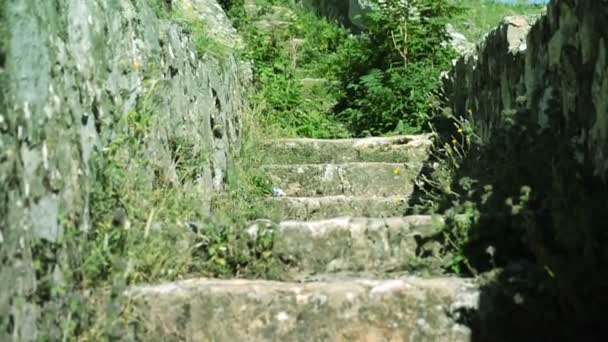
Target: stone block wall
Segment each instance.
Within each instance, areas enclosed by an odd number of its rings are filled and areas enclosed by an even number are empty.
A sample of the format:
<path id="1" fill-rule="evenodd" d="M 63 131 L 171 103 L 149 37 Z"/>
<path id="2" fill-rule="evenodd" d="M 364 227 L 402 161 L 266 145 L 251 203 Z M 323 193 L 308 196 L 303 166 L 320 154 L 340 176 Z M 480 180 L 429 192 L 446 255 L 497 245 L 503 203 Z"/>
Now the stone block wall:
<path id="1" fill-rule="evenodd" d="M 490 32 L 475 53 L 459 57 L 445 82 L 445 88 L 451 107 L 455 115 L 465 115 L 470 109 L 481 130 L 481 134 L 486 138 L 491 138 L 493 129 L 508 120 L 511 114 L 519 110 L 526 110 L 538 124 L 540 130 L 552 130 L 557 133 L 577 131 L 578 136 L 563 136 L 574 141 L 580 153 L 588 154 L 593 161 L 596 175 L 605 177 L 608 170 L 608 30 L 602 22 L 608 13 L 608 0 L 553 0 L 548 4 L 546 14 L 539 18 L 519 17 L 507 17 L 494 31 Z"/>
<path id="2" fill-rule="evenodd" d="M 574 336 L 581 331 L 605 331 L 605 324 L 599 320 L 608 304 L 604 295 L 608 261 L 607 244 L 608 215 L 605 209 L 608 202 L 608 30 L 604 22 L 608 15 L 608 0 L 551 0 L 545 13 L 540 18 L 508 17 L 479 44 L 476 52 L 458 58 L 444 80 L 446 104 L 453 114 L 470 120 L 482 143 L 465 157 L 466 165 L 459 170 L 461 176 L 477 179 L 480 187 L 492 186 L 486 204 L 478 203 L 481 211 L 489 215 L 499 213 L 491 224 L 480 224 L 472 228 L 469 235 L 478 248 L 495 247 L 504 264 L 526 259 L 535 263 L 542 278 L 537 297 L 546 296 L 559 304 L 550 310 L 554 319 L 566 322 L 555 326 L 554 333 Z"/>
<path id="3" fill-rule="evenodd" d="M 91 190 L 96 180 L 92 162 L 121 136 L 130 134 L 120 122 L 137 110 L 138 103 L 152 92 L 160 99 L 152 114 L 145 140 L 147 162 L 163 172 L 179 189 L 196 193 L 201 211 L 208 211 L 213 194 L 222 189 L 231 152 L 238 148 L 249 68 L 237 60 L 234 52 L 241 42 L 216 0 L 64 0 L 50 1 L 28 0 L 1 0 L 3 20 L 1 27 L 0 76 L 2 88 L 0 120 L 0 317 L 12 322 L 0 335 L 10 331 L 17 340 L 34 340 L 36 335 L 37 306 L 27 300 L 35 292 L 39 282 L 32 257 L 32 246 L 43 240 L 51 244 L 61 241 L 68 228 L 87 232 L 91 227 Z M 210 36 L 225 48 L 221 55 L 197 51 L 191 35 L 174 22 L 158 18 L 162 7 L 179 7 L 206 23 Z M 195 176 L 185 180 L 177 179 L 177 166 L 173 155 L 176 141 L 189 146 L 191 155 L 207 155 L 207 162 L 200 166 Z M 141 173 L 126 169 L 124 177 L 141 177 Z M 143 182 L 151 180 L 155 175 L 144 176 Z"/>
<path id="4" fill-rule="evenodd" d="M 362 29 L 364 28 L 362 16 L 376 10 L 378 6 L 378 2 L 374 0 L 341 0 L 337 1 L 333 0 L 302 0 L 302 4 L 307 8 L 323 16 L 336 20 L 341 24 L 354 29 Z"/>

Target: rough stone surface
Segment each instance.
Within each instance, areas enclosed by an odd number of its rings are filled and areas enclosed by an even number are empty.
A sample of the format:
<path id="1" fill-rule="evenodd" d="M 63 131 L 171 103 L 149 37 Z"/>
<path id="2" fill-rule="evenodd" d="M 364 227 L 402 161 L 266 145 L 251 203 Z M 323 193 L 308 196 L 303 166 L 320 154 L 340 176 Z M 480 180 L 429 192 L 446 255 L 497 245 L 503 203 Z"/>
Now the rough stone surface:
<path id="1" fill-rule="evenodd" d="M 434 234 L 441 224 L 441 219 L 428 216 L 408 216 L 406 217 L 374 218 L 343 217 L 316 221 L 287 221 L 281 222 L 274 244 L 274 253 L 282 260 L 288 260 L 291 275 L 300 277 L 313 274 L 349 271 L 371 271 L 379 273 L 406 270 L 416 256 L 417 250 L 420 246 L 419 239 Z"/>
<path id="2" fill-rule="evenodd" d="M 282 212 L 285 219 L 300 220 L 313 220 L 344 216 L 387 217 L 402 215 L 408 210 L 408 197 L 398 196 L 385 197 L 365 196 L 349 196 L 339 195 L 337 196 L 311 197 L 283 197 L 273 198 L 269 200 L 269 206 L 275 206 Z"/>
<path id="3" fill-rule="evenodd" d="M 212 192 L 221 190 L 230 150 L 237 147 L 241 130 L 240 115 L 243 104 L 246 66 L 240 64 L 231 52 L 221 59 L 208 55 L 198 56 L 191 37 L 176 24 L 159 19 L 145 0 L 69 0 L 45 1 L 0 1 L 6 14 L 7 49 L 0 68 L 8 88 L 2 90 L 6 106 L 0 112 L 0 222 L 3 244 L 2 286 L 12 285 L 10 289 L 1 288 L 0 312 L 12 311 L 15 317 L 27 317 L 34 322 L 36 309 L 5 298 L 29 297 L 37 287 L 29 246 L 36 238 L 57 242 L 69 227 L 87 231 L 90 227 L 90 192 L 95 181 L 94 161 L 98 154 L 120 135 L 125 133 L 118 122 L 135 110 L 137 104 L 150 90 L 164 95 L 150 122 L 150 133 L 145 140 L 150 164 L 170 175 L 177 173 L 171 144 L 179 141 L 193 148 L 192 153 L 208 155 L 208 161 L 194 178 L 182 183 L 174 177 L 175 187 L 199 194 L 201 210 L 206 212 Z M 238 46 L 239 40 L 218 4 L 213 0 L 174 0 L 171 6 L 183 6 L 209 24 L 209 35 L 228 48 Z M 35 339 L 35 329 L 24 320 L 14 321 L 17 340 Z M 143 183 L 152 181 L 155 173 L 137 173 Z M 15 305 L 11 310 L 7 305 L 12 301 Z"/>
<path id="4" fill-rule="evenodd" d="M 294 283 L 248 280 L 218 280 L 196 279 L 152 286 L 144 286 L 131 289 L 129 293 L 135 308 L 133 313 L 143 325 L 142 339 L 149 340 L 216 341 L 432 341 L 442 342 L 471 340 L 471 333 L 468 328 L 456 322 L 461 311 L 476 309 L 478 292 L 470 281 L 451 278 L 424 279 L 413 277 L 404 278 L 383 281 L 360 279 L 335 279 L 322 282 Z"/>
<path id="5" fill-rule="evenodd" d="M 302 2 L 305 7 L 318 13 L 319 14 L 335 20 L 344 25 L 356 29 L 361 29 L 365 28 L 363 17 L 378 10 L 382 0 L 345 0 L 341 1 L 329 0 L 303 0 Z"/>
<path id="6" fill-rule="evenodd" d="M 465 115 L 470 109 L 478 125 L 483 128 L 480 133 L 484 139 L 491 139 L 493 129 L 509 121 L 513 113 L 519 110 L 526 110 L 537 123 L 540 131 L 551 131 L 552 135 L 575 131 L 577 136 L 563 136 L 567 140 L 572 140 L 581 155 L 588 155 L 593 162 L 596 175 L 604 177 L 608 170 L 608 32 L 603 22 L 608 15 L 608 3 L 604 0 L 583 0 L 579 1 L 553 0 L 548 5 L 546 14 L 539 19 L 523 17 L 508 17 L 497 29 L 490 33 L 478 48 L 478 55 L 465 55 L 458 60 L 444 83 L 455 115 Z"/>
<path id="7" fill-rule="evenodd" d="M 446 31 L 450 38 L 449 43 L 458 53 L 462 55 L 474 52 L 475 48 L 475 44 L 471 42 L 461 33 L 456 30 L 451 24 L 446 24 Z"/>
<path id="8" fill-rule="evenodd" d="M 531 255 L 530 259 L 541 272 L 551 268 L 551 281 L 537 280 L 543 283 L 540 300 L 554 301 L 556 315 L 549 322 L 560 322 L 548 332 L 564 340 L 573 339 L 582 331 L 590 332 L 592 340 L 602 340 L 606 334 L 606 324 L 598 318 L 608 303 L 604 296 L 608 255 L 601 246 L 607 245 L 605 205 L 607 201 L 608 187 L 608 33 L 605 23 L 608 13 L 608 0 L 552 0 L 541 18 L 510 17 L 488 35 L 478 48 L 478 55 L 463 56 L 457 61 L 446 82 L 446 93 L 454 115 L 468 117 L 483 141 L 483 148 L 469 160 L 479 160 L 480 168 L 476 170 L 463 170 L 482 182 L 495 186 L 492 196 L 503 200 L 525 185 L 531 194 L 522 211 L 524 221 L 514 218 L 493 227 L 473 227 L 471 237 L 482 230 L 488 237 L 488 245 L 498 245 L 498 250 L 516 251 L 517 257 Z M 509 333 L 526 337 L 531 327 L 543 327 L 545 306 L 526 310 L 532 313 L 533 319 L 522 318 L 521 332 L 513 328 Z M 488 169 L 490 177 L 484 180 L 483 172 Z"/>
<path id="9" fill-rule="evenodd" d="M 3 172 L 0 180 L 9 186 L 7 194 L 15 199 L 8 210 L 28 212 L 27 216 L 44 213 L 45 222 L 55 222 L 61 214 L 68 217 L 84 215 L 79 220 L 84 230 L 89 223 L 86 217 L 88 192 L 90 185 L 90 163 L 96 151 L 102 149 L 117 133 L 112 124 L 134 109 L 137 99 L 145 95 L 144 78 L 149 77 L 165 95 L 153 123 L 159 135 L 150 138 L 151 158 L 167 168 L 174 168 L 169 144 L 172 139 L 187 139 L 194 148 L 209 152 L 209 162 L 200 176 L 200 186 L 193 187 L 204 199 L 210 197 L 213 178 L 215 183 L 222 184 L 230 147 L 238 142 L 240 127 L 239 115 L 243 99 L 241 67 L 232 55 L 221 61 L 209 56 L 198 60 L 191 39 L 175 25 L 159 20 L 143 2 L 135 6 L 130 1 L 106 2 L 77 2 L 65 0 L 64 7 L 68 9 L 65 13 L 55 13 L 45 5 L 32 2 L 20 2 L 10 6 L 11 48 L 7 57 L 7 73 L 10 78 L 9 100 L 12 108 L 1 120 L 12 129 L 3 134 L 1 144 L 8 158 L 3 159 L 1 170 L 8 171 L 11 164 L 24 171 L 16 176 Z M 220 7 L 213 2 L 198 0 L 190 3 L 216 23 L 227 22 Z M 28 21 L 32 12 L 44 14 L 40 23 Z M 230 26 L 223 35 L 217 27 L 212 31 L 226 39 L 233 33 Z M 15 177 L 21 189 L 13 188 L 16 183 L 9 183 L 9 177 Z M 25 221 L 37 221 L 37 216 Z M 158 73 L 152 74 L 154 68 L 159 68 Z M 60 28 L 68 31 L 65 37 Z"/>
<path id="10" fill-rule="evenodd" d="M 379 137 L 352 139 L 336 139 L 332 140 L 314 139 L 285 139 L 271 140 L 264 148 L 264 154 L 268 164 L 306 164 L 364 162 L 414 163 L 426 160 L 432 143 L 431 135 L 424 134 L 413 136 Z"/>
<path id="11" fill-rule="evenodd" d="M 400 195 L 407 196 L 413 192 L 414 182 L 423 164 L 385 163 L 345 163 L 343 164 L 318 164 L 286 165 L 269 165 L 263 168 L 269 175 L 274 185 L 279 187 L 289 196 L 299 197 L 306 196 L 319 196 L 348 195 L 359 196 L 364 195 L 385 196 Z"/>
<path id="12" fill-rule="evenodd" d="M 524 68 L 526 45 L 525 38 L 536 18 L 523 17 L 506 17 L 499 26 L 488 34 L 478 47 L 478 53 L 471 52 L 464 55 L 457 60 L 445 81 L 444 87 L 449 95 L 455 114 L 460 115 L 466 115 L 469 110 L 482 122 L 477 122 L 483 131 L 482 137 L 490 136 L 484 131 L 491 129 L 500 116 L 503 110 L 516 109 L 518 96 L 524 95 L 524 76 L 522 72 Z"/>

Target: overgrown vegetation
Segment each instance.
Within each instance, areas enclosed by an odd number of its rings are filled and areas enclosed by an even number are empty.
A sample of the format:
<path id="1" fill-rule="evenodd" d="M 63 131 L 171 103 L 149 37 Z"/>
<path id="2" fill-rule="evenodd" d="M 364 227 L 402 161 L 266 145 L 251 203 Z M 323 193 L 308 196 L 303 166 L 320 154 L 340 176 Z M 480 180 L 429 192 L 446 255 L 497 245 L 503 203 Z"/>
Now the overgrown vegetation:
<path id="1" fill-rule="evenodd" d="M 346 38 L 346 31 L 301 9 L 289 10 L 282 15 L 291 17 L 282 19 L 294 20 L 286 25 L 280 24 L 272 29 L 259 29 L 263 24 L 272 25 L 275 8 L 268 4 L 255 11 L 252 16 L 269 17 L 262 22 L 255 22 L 245 15 L 235 19 L 248 45 L 246 57 L 254 62 L 254 76 L 256 88 L 256 97 L 252 100 L 258 104 L 263 115 L 259 118 L 262 127 L 267 127 L 272 134 L 287 136 L 304 136 L 322 138 L 349 136 L 346 127 L 329 115 L 338 95 L 332 87 L 332 79 L 324 79 L 323 58 L 331 58 L 331 54 L 335 53 L 335 47 L 341 44 Z"/>
<path id="2" fill-rule="evenodd" d="M 597 327 L 596 317 L 601 316 L 604 291 L 608 275 L 605 271 L 608 259 L 600 247 L 607 243 L 605 232 L 608 216 L 603 208 L 608 188 L 600 176 L 594 174 L 592 162 L 582 146 L 562 137 L 580 135 L 575 129 L 541 130 L 531 114 L 523 110 L 505 115 L 503 122 L 495 123 L 491 135 L 477 135 L 479 127 L 474 120 L 474 112 L 452 119 L 452 127 L 438 131 L 442 141 L 435 150 L 436 156 L 423 177 L 426 186 L 420 189 L 421 205 L 429 212 L 445 214 L 446 224 L 438 238 L 443 245 L 442 257 L 444 269 L 458 274 L 477 276 L 497 268 L 506 270 L 492 276 L 492 284 L 486 291 L 504 304 L 504 315 L 508 312 L 520 314 L 520 319 L 511 322 L 506 316 L 495 318 L 497 336 L 511 336 L 512 340 L 536 333 L 545 336 L 558 336 L 570 340 L 578 336 L 580 327 Z M 551 325 L 551 332 L 541 331 Z M 558 111 L 549 116 L 561 117 Z M 537 322 L 538 326 L 530 326 L 529 322 Z"/>
<path id="3" fill-rule="evenodd" d="M 254 13 L 233 17 L 249 46 L 248 57 L 254 61 L 255 78 L 259 96 L 257 101 L 265 104 L 264 121 L 281 134 L 322 138 L 419 132 L 424 129 L 435 108 L 434 96 L 440 72 L 446 69 L 449 61 L 454 55 L 450 48 L 443 43 L 446 39 L 445 23 L 458 9 L 449 1 L 417 0 L 412 2 L 389 1 L 377 12 L 366 18 L 367 28 L 357 35 L 348 30 L 297 6 L 281 1 L 268 2 Z M 263 25 L 275 25 L 271 30 Z M 235 13 L 234 6 L 229 11 Z"/>
<path id="4" fill-rule="evenodd" d="M 95 180 L 91 197 L 91 233 L 69 230 L 61 243 L 36 242 L 32 247 L 35 260 L 37 288 L 33 301 L 43 306 L 39 328 L 50 341 L 78 335 L 84 340 L 111 340 L 126 336 L 137 322 L 130 322 L 121 293 L 129 284 L 179 279 L 188 275 L 278 277 L 279 266 L 271 253 L 275 226 L 263 223 L 255 237 L 247 235 L 244 229 L 250 221 L 263 216 L 274 218 L 261 198 L 269 195 L 271 185 L 260 171 L 257 143 L 269 130 L 272 134 L 329 138 L 374 134 L 413 133 L 424 129 L 436 108 L 433 98 L 439 75 L 454 54 L 441 44 L 445 38 L 444 23 L 458 10 L 447 0 L 418 0 L 416 12 L 396 1 L 389 1 L 382 11 L 368 18 L 368 29 L 357 35 L 301 9 L 292 7 L 295 18 L 286 25 L 267 31 L 259 29 L 246 14 L 243 1 L 221 1 L 234 17 L 249 45 L 245 57 L 254 61 L 256 88 L 255 105 L 248 117 L 241 151 L 229 171 L 226 193 L 212 200 L 213 213 L 204 212 L 197 192 L 192 190 L 195 178 L 204 171 L 208 151 L 174 135 L 167 142 L 175 169 L 175 177 L 148 159 L 149 143 L 154 129 L 163 125 L 156 122 L 163 90 L 158 72 L 151 63 L 141 71 L 148 73 L 135 109 L 115 122 L 113 141 L 97 155 L 92 167 Z M 452 172 L 439 187 L 447 197 L 436 197 L 454 205 L 454 217 L 466 212 L 468 220 L 456 230 L 445 230 L 452 257 L 447 267 L 455 271 L 484 268 L 469 260 L 467 249 L 473 238 L 471 224 L 477 223 L 479 209 L 459 194 L 463 190 L 480 197 L 476 182 L 458 184 L 463 189 L 454 190 L 458 170 L 469 161 L 461 150 L 477 145 L 456 135 L 457 141 L 443 151 L 455 158 L 447 173 Z M 224 57 L 227 49 L 208 35 L 206 23 L 174 9 L 165 0 L 148 0 L 157 17 L 177 21 L 183 30 L 191 34 L 199 56 Z M 0 86 L 4 86 L 3 69 L 6 53 L 5 2 L 0 0 Z M 112 301 L 94 306 L 89 290 L 110 289 Z M 510 207 L 523 206 L 535 197 L 526 192 L 520 201 L 512 201 Z M 273 13 L 273 3 L 267 3 L 255 15 Z M 12 323 L 3 321 L 2 332 L 10 331 Z M 496 177 L 509 177 L 505 171 L 492 173 Z M 499 190 L 503 193 L 513 193 L 511 188 Z M 507 154 L 519 153 L 522 145 Z M 59 263 L 66 272 L 54 268 Z"/>
<path id="5" fill-rule="evenodd" d="M 350 129 L 355 135 L 377 135 L 389 133 L 415 133 L 427 128 L 428 121 L 432 116 L 437 108 L 435 97 L 440 74 L 449 67 L 449 61 L 456 55 L 446 43 L 447 37 L 445 25 L 459 9 L 450 0 L 426 0 L 408 1 L 392 0 L 384 2 L 379 11 L 369 14 L 364 21 L 366 29 L 341 52 L 341 59 L 335 63 L 344 67 L 338 71 L 343 92 L 336 110 L 338 117 L 347 122 Z"/>
<path id="6" fill-rule="evenodd" d="M 367 27 L 355 33 L 287 1 L 273 0 L 256 3 L 257 9 L 244 9 L 242 1 L 226 1 L 222 2 L 248 43 L 247 57 L 254 62 L 255 79 L 258 90 L 257 102 L 264 104 L 263 126 L 280 135 L 324 138 L 335 137 L 414 133 L 427 130 L 429 121 L 439 111 L 436 93 L 440 74 L 449 67 L 449 62 L 456 55 L 447 44 L 446 24 L 451 23 L 471 37 L 488 30 L 508 14 L 536 13 L 541 6 L 502 4 L 477 0 L 445 0 L 385 1 L 379 8 L 362 19 Z"/>
<path id="7" fill-rule="evenodd" d="M 259 224 L 256 236 L 246 234 L 249 221 L 269 213 L 260 200 L 270 189 L 257 164 L 258 160 L 252 142 L 256 130 L 251 128 L 253 112 L 244 114 L 245 131 L 254 133 L 243 135 L 243 147 L 229 171 L 227 188 L 224 195 L 211 197 L 213 212 L 203 210 L 210 204 L 202 201 L 213 190 L 197 188 L 197 179 L 210 167 L 208 161 L 210 153 L 203 144 L 195 144 L 193 137 L 183 137 L 171 132 L 164 141 L 158 141 L 159 129 L 166 124 L 159 121 L 165 108 L 164 92 L 166 84 L 162 77 L 155 57 L 132 64 L 132 68 L 144 76 L 134 108 L 124 116 L 119 114 L 102 124 L 111 124 L 103 130 L 113 132 L 110 142 L 95 154 L 91 163 L 90 230 L 82 233 L 71 218 L 62 218 L 65 235 L 60 242 L 32 241 L 31 250 L 36 276 L 36 289 L 28 292 L 29 298 L 1 296 L 3 309 L 8 306 L 28 310 L 28 300 L 40 306 L 37 324 L 40 340 L 80 339 L 94 341 L 133 338 L 132 331 L 139 323 L 130 320 L 123 292 L 130 285 L 144 282 L 151 283 L 178 279 L 194 275 L 217 277 L 240 276 L 275 278 L 279 276 L 272 252 L 275 225 L 267 223 Z M 218 59 L 224 57 L 228 50 L 209 37 L 205 23 L 193 17 L 166 7 L 164 1 L 150 1 L 158 16 L 178 22 L 182 30 L 190 34 L 200 58 L 213 57 Z M 16 325 L 11 319 L 27 324 L 26 318 L 9 313 L 0 318 L 0 337 L 6 337 Z M 152 148 L 167 149 L 171 156 L 171 169 L 149 157 Z M 16 235 L 1 231 L 0 243 L 17 244 Z M 2 251 L 12 261 L 11 251 L 3 246 Z M 4 128 L 0 120 L 0 134 Z M 0 203 L 4 207 L 5 195 Z"/>

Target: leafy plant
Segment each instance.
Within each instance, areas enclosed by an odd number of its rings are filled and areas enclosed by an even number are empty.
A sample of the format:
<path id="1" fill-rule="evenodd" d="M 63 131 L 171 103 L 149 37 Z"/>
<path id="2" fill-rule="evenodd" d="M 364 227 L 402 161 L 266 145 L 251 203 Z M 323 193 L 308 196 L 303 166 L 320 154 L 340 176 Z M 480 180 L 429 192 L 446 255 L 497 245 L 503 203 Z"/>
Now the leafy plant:
<path id="1" fill-rule="evenodd" d="M 171 1 L 169 0 L 147 0 L 148 5 L 154 12 L 158 18 L 166 19 L 170 16 L 172 9 Z"/>
<path id="2" fill-rule="evenodd" d="M 305 83 L 307 78 L 323 77 L 316 68 L 324 52 L 328 50 L 332 40 L 344 33 L 339 27 L 332 26 L 309 13 L 295 11 L 297 15 L 294 21 L 286 28 L 274 30 L 270 32 L 258 29 L 253 22 L 244 21 L 239 25 L 248 45 L 246 57 L 254 61 L 254 80 L 257 93 L 253 100 L 262 108 L 259 120 L 275 134 L 324 138 L 347 136 L 348 133 L 343 126 L 328 114 L 335 102 L 336 95 L 330 83 L 310 86 Z M 267 9 L 261 8 L 260 13 Z"/>
<path id="3" fill-rule="evenodd" d="M 437 1 L 421 0 L 404 2 L 396 0 L 383 3 L 379 10 L 368 15 L 364 18 L 366 29 L 349 44 L 345 44 L 336 63 L 344 66 L 339 72 L 341 83 L 345 90 L 336 109 L 339 117 L 348 123 L 350 130 L 356 135 L 374 135 L 390 133 L 411 133 L 418 132 L 424 128 L 436 107 L 435 95 L 440 73 L 449 66 L 449 62 L 454 55 L 453 51 L 443 43 L 447 40 L 445 25 L 449 19 L 458 9 L 449 1 Z"/>

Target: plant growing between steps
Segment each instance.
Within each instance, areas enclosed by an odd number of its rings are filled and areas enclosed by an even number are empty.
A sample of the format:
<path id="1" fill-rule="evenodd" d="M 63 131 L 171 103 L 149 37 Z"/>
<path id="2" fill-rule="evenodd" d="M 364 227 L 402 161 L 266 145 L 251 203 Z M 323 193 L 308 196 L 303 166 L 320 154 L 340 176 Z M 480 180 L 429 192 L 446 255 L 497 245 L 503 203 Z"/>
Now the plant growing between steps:
<path id="1" fill-rule="evenodd" d="M 269 213 L 259 199 L 269 192 L 269 184 L 257 166 L 258 161 L 250 135 L 245 135 L 238 163 L 230 166 L 225 193 L 213 199 L 212 213 L 201 211 L 196 193 L 185 188 L 202 172 L 201 165 L 206 165 L 206 152 L 188 144 L 185 140 L 176 138 L 171 142 L 178 179 L 176 183 L 165 171 L 150 164 L 145 156 L 152 125 L 160 96 L 156 79 L 147 80 L 147 87 L 135 110 L 129 113 L 116 129 L 121 132 L 97 160 L 96 169 L 99 174 L 92 198 L 93 233 L 88 239 L 82 258 L 82 268 L 75 273 L 84 289 L 110 287 L 118 296 L 109 303 L 100 303 L 87 314 L 93 320 L 84 337 L 97 341 L 100 337 L 127 334 L 129 324 L 137 326 L 138 322 L 132 321 L 128 306 L 118 294 L 132 284 L 174 280 L 193 275 L 216 277 L 243 276 L 273 278 L 279 277 L 279 270 L 272 252 L 275 226 L 269 223 L 259 224 L 255 237 L 247 233 L 248 222 Z M 116 305 L 127 311 L 103 313 Z M 245 120 L 247 129 L 252 120 Z M 103 320 L 103 315 L 111 316 Z"/>

